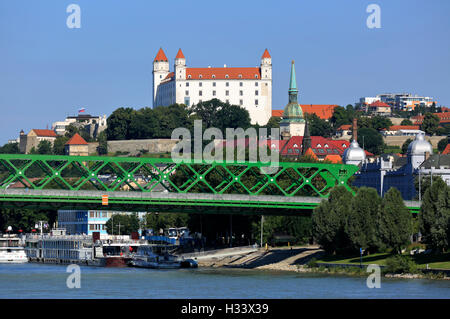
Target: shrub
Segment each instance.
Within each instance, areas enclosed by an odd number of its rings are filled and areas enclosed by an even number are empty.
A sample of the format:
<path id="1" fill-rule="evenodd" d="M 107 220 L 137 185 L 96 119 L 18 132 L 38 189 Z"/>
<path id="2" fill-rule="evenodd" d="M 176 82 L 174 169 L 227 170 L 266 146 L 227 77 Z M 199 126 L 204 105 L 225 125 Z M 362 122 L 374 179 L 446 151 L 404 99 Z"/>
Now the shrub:
<path id="1" fill-rule="evenodd" d="M 415 263 L 410 257 L 406 256 L 399 255 L 395 255 L 395 256 L 387 258 L 386 261 L 386 265 L 385 272 L 390 273 L 416 273 L 418 269 L 417 270 L 417 266 Z"/>
<path id="2" fill-rule="evenodd" d="M 317 260 L 316 258 L 312 258 L 307 262 L 307 266 L 310 268 L 314 268 L 317 267 Z"/>

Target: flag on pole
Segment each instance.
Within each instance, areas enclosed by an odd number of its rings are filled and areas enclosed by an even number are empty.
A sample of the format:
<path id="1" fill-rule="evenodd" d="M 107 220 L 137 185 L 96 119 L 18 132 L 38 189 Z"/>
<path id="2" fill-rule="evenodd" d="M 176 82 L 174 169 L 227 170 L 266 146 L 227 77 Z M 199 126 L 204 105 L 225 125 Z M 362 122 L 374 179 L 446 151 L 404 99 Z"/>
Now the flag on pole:
<path id="1" fill-rule="evenodd" d="M 79 113 L 85 112 L 85 108 L 82 108 L 78 110 L 78 114 Z"/>

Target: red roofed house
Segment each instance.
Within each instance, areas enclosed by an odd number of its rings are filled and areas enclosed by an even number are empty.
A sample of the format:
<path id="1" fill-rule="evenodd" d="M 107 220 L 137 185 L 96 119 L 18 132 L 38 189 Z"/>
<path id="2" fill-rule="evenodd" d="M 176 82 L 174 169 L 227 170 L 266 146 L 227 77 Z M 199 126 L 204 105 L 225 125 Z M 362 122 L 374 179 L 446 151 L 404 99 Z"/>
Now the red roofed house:
<path id="1" fill-rule="evenodd" d="M 379 101 L 376 101 L 368 105 L 368 111 L 376 115 L 390 115 L 391 113 L 391 106 L 383 102 Z"/>
<path id="2" fill-rule="evenodd" d="M 30 152 L 33 147 L 36 149 L 41 141 L 49 141 L 52 145 L 57 136 L 53 130 L 43 129 L 32 129 L 28 134 L 24 134 L 23 129 L 20 133 L 20 137 L 19 148 L 20 152 L 27 154 Z"/>
<path id="3" fill-rule="evenodd" d="M 414 136 L 420 133 L 424 133 L 420 130 L 420 125 L 393 125 L 383 131 L 382 134 L 386 136 L 390 135 L 403 136 Z"/>
<path id="4" fill-rule="evenodd" d="M 325 120 L 329 120 L 332 117 L 334 110 L 338 105 L 331 105 L 325 104 L 327 105 L 313 104 L 300 104 L 301 107 L 303 111 L 303 113 L 315 114 L 320 118 Z M 283 111 L 284 110 L 272 110 L 272 116 L 275 117 L 282 117 Z"/>
<path id="5" fill-rule="evenodd" d="M 65 144 L 65 153 L 66 155 L 75 156 L 88 156 L 89 154 L 89 147 L 87 142 L 77 133 Z"/>
<path id="6" fill-rule="evenodd" d="M 153 106 L 166 106 L 176 103 L 190 106 L 215 98 L 228 103 L 242 106 L 249 111 L 252 124 L 265 125 L 272 115 L 272 68 L 271 57 L 267 49 L 262 53 L 260 66 L 250 67 L 208 67 L 187 67 L 184 53 L 179 49 L 174 61 L 173 71 L 170 71 L 169 62 L 162 48 L 158 52 L 153 62 Z"/>
<path id="7" fill-rule="evenodd" d="M 441 124 L 445 124 L 449 125 L 450 123 L 450 112 L 443 112 L 439 113 L 432 113 L 435 115 L 439 117 L 440 123 Z M 424 117 L 423 115 L 419 116 L 412 117 L 413 121 L 414 119 L 414 124 L 421 125 L 423 121 Z"/>
<path id="8" fill-rule="evenodd" d="M 450 154 L 450 143 L 449 144 L 448 143 L 446 147 L 443 151 L 442 154 L 446 154 L 444 155 Z"/>

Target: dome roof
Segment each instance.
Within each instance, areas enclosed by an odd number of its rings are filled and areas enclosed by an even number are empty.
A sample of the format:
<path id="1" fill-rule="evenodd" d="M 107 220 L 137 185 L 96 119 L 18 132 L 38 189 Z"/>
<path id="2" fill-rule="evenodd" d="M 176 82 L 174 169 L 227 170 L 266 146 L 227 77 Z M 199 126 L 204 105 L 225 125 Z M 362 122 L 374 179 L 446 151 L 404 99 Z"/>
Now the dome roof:
<path id="1" fill-rule="evenodd" d="M 297 103 L 290 103 L 285 106 L 282 116 L 284 122 L 304 122 L 303 112 L 301 106 Z"/>
<path id="2" fill-rule="evenodd" d="M 366 155 L 363 149 L 359 146 L 358 142 L 354 140 L 350 145 L 350 147 L 344 151 L 343 156 L 343 158 L 344 162 L 355 161 L 363 161 L 366 159 Z"/>
<path id="3" fill-rule="evenodd" d="M 419 133 L 418 135 L 417 133 L 415 140 L 409 144 L 408 149 L 408 154 L 413 155 L 425 155 L 423 154 L 428 153 L 432 154 L 433 153 L 433 149 L 431 144 L 427 141 L 426 141 L 423 133 Z"/>

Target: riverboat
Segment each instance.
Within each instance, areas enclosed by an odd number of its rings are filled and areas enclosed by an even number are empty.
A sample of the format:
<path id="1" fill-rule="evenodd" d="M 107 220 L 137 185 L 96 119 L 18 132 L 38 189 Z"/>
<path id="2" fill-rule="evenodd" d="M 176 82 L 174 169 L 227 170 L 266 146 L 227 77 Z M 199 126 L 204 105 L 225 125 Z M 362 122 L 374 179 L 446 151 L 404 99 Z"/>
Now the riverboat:
<path id="1" fill-rule="evenodd" d="M 29 262 L 25 252 L 23 245 L 22 239 L 12 234 L 7 234 L 0 237 L 0 263 L 24 263 Z"/>
<path id="2" fill-rule="evenodd" d="M 197 262 L 193 260 L 189 259 L 187 260 L 181 259 L 177 256 L 170 253 L 170 250 L 174 248 L 170 245 L 158 244 L 153 244 L 151 245 L 144 245 L 139 247 L 136 254 L 132 258 L 129 265 L 134 267 L 156 269 L 168 269 L 191 268 L 197 268 L 198 266 Z"/>

